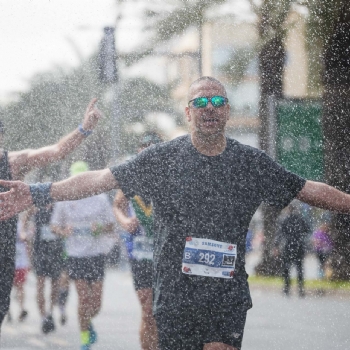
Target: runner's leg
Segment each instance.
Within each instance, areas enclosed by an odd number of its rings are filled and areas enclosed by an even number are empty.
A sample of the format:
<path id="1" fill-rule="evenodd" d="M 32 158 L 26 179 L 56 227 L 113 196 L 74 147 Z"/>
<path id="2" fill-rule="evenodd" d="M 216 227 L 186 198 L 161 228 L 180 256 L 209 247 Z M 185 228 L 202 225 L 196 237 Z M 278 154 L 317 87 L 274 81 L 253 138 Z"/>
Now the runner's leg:
<path id="1" fill-rule="evenodd" d="M 77 288 L 78 300 L 78 315 L 80 328 L 81 332 L 86 331 L 87 331 L 89 326 L 90 320 L 90 312 L 89 307 L 90 303 L 89 299 L 90 295 L 90 289 L 89 282 L 88 282 L 84 280 L 75 280 L 76 290 Z"/>
<path id="2" fill-rule="evenodd" d="M 137 290 L 137 294 L 141 305 L 142 315 L 140 331 L 140 337 L 142 350 L 156 350 L 157 348 L 158 342 L 157 329 L 155 320 L 153 316 L 152 309 L 152 301 L 153 293 L 151 288 L 144 289 Z"/>
<path id="3" fill-rule="evenodd" d="M 59 294 L 58 299 L 59 307 L 61 315 L 61 324 L 63 325 L 67 322 L 66 309 L 65 311 L 68 296 L 69 292 L 69 278 L 67 273 L 64 269 L 61 274 L 59 285 Z"/>
<path id="4" fill-rule="evenodd" d="M 301 255 L 299 256 L 298 256 L 295 262 L 297 271 L 298 280 L 299 296 L 302 297 L 303 297 L 305 293 L 304 288 L 304 283 L 303 268 L 302 264 L 303 260 L 303 256 Z"/>
<path id="5" fill-rule="evenodd" d="M 0 328 L 5 317 L 9 309 L 10 303 L 10 296 L 13 283 L 14 276 L 15 270 L 15 235 L 11 236 L 11 238 L 7 238 L 4 234 L 0 247 L 0 267 L 1 271 L 0 276 L 0 296 L 1 294 L 0 303 Z"/>
<path id="6" fill-rule="evenodd" d="M 291 263 L 290 259 L 288 255 L 288 252 L 284 252 L 283 255 L 283 268 L 282 275 L 284 282 L 283 293 L 288 296 L 290 292 L 290 275 Z"/>
<path id="7" fill-rule="evenodd" d="M 43 276 L 37 276 L 37 301 L 40 314 L 42 318 L 46 318 L 45 301 L 44 291 L 45 281 L 45 277 Z"/>
<path id="8" fill-rule="evenodd" d="M 21 314 L 24 310 L 24 281 L 19 281 L 16 286 L 16 297 L 18 301 L 20 308 Z"/>
<path id="9" fill-rule="evenodd" d="M 103 280 L 99 280 L 101 281 L 96 281 L 89 283 L 89 303 L 88 301 L 89 308 L 88 313 L 90 320 L 98 314 L 101 308 L 102 300 L 103 284 Z"/>
<path id="10" fill-rule="evenodd" d="M 50 307 L 50 313 L 52 316 L 53 312 L 53 309 L 56 304 L 57 304 L 58 300 L 58 299 L 59 279 L 53 279 L 52 277 L 51 282 L 51 290 Z"/>

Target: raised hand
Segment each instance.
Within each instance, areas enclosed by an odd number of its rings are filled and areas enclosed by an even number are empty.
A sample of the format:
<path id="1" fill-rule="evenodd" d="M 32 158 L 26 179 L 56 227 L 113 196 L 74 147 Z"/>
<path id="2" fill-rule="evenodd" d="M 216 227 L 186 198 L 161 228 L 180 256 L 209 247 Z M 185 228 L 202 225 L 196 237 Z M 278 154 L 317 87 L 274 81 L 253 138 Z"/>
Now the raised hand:
<path id="1" fill-rule="evenodd" d="M 96 106 L 97 100 L 97 98 L 93 98 L 88 105 L 88 106 L 85 113 L 82 125 L 83 129 L 87 131 L 93 130 L 97 124 L 102 114 L 98 109 Z"/>
<path id="2" fill-rule="evenodd" d="M 23 182 L 19 181 L 10 181 L 0 180 L 0 185 L 6 188 L 10 188 L 8 192 L 0 193 L 0 221 L 6 220 L 27 209 L 33 204 L 32 197 L 30 192 L 29 185 Z"/>

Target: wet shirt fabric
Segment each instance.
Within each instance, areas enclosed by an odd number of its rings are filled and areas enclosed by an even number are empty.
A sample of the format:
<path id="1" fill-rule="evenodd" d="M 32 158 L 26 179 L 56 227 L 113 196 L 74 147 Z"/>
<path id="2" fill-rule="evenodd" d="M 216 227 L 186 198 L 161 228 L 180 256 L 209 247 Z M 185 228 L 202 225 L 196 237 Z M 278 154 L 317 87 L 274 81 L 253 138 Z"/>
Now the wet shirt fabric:
<path id="1" fill-rule="evenodd" d="M 65 244 L 67 256 L 81 258 L 79 257 L 97 256 L 101 254 L 107 254 L 112 247 L 111 240 L 102 233 L 96 236 L 92 233 L 91 228 L 92 224 L 96 223 L 101 225 L 114 224 L 115 220 L 113 213 L 112 207 L 106 194 L 99 195 L 74 201 L 59 202 L 55 204 L 51 220 L 51 225 L 64 226 L 70 226 L 74 229 L 72 235 L 67 238 Z"/>
<path id="2" fill-rule="evenodd" d="M 263 152 L 227 138 L 227 146 L 222 154 L 212 157 L 201 155 L 192 144 L 190 135 L 186 135 L 169 142 L 149 147 L 132 160 L 110 169 L 125 195 L 129 198 L 139 195 L 143 197 L 151 198 L 153 206 L 155 244 L 154 251 L 154 313 L 172 308 L 193 306 L 201 307 L 209 305 L 217 310 L 226 310 L 231 305 L 240 305 L 251 308 L 251 301 L 245 268 L 245 240 L 251 218 L 262 202 L 282 208 L 289 204 L 305 184 L 305 180 L 281 167 Z M 185 274 L 182 270 L 183 255 L 187 237 L 207 239 L 236 245 L 236 254 L 235 269 L 232 278 L 219 278 Z"/>
<path id="3" fill-rule="evenodd" d="M 10 296 L 15 270 L 16 239 L 17 233 L 17 216 L 16 216 L 8 220 L 0 222 L 0 327 L 3 320 L 8 311 L 10 302 Z M 7 151 L 4 151 L 0 159 L 0 179 L 5 180 L 12 180 L 11 170 L 10 168 Z M 9 189 L 0 186 L 0 192 L 5 192 Z"/>

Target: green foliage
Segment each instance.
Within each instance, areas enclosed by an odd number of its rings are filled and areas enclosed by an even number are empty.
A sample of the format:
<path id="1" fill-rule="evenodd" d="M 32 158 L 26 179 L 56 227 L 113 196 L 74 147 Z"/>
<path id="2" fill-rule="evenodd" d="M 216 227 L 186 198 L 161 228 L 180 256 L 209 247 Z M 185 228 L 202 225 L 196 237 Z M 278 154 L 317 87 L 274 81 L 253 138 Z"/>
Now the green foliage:
<path id="1" fill-rule="evenodd" d="M 32 148 L 36 148 L 57 141 L 58 135 L 63 135 L 72 130 L 81 121 L 87 105 L 91 97 L 98 95 L 100 88 L 96 79 L 93 73 L 93 61 L 87 61 L 80 67 L 69 73 L 64 73 L 60 71 L 50 72 L 37 75 L 33 79 L 29 91 L 20 94 L 17 101 L 8 105 L 3 109 L 1 118 L 5 124 L 6 130 L 6 147 L 13 150 L 17 149 Z"/>
<path id="2" fill-rule="evenodd" d="M 124 154 L 134 153 L 136 149 L 135 145 L 138 145 L 138 134 L 130 131 L 130 125 L 137 123 L 142 123 L 145 127 L 145 129 L 150 129 L 145 118 L 149 113 L 160 112 L 172 114 L 176 119 L 177 115 L 173 107 L 169 89 L 167 86 L 162 86 L 152 82 L 144 78 L 134 78 L 126 80 L 122 84 L 119 97 L 120 105 L 120 120 L 123 131 L 119 145 L 120 150 Z"/>
<path id="3" fill-rule="evenodd" d="M 192 1 L 178 1 L 172 3 L 177 3 L 178 6 L 170 12 L 161 13 L 157 16 L 154 16 L 156 20 L 155 26 L 154 28 L 156 33 L 155 42 L 160 42 L 168 40 L 175 36 L 183 34 L 190 26 L 200 27 L 205 20 L 205 9 L 216 7 L 214 6 L 225 2 L 225 0 L 194 0 Z"/>
<path id="4" fill-rule="evenodd" d="M 242 48 L 234 50 L 227 62 L 219 67 L 219 70 L 225 74 L 229 82 L 234 86 L 239 84 L 245 76 L 247 68 L 250 62 L 256 57 L 257 53 L 255 48 L 247 47 L 246 48 Z"/>
<path id="5" fill-rule="evenodd" d="M 143 122 L 145 116 L 151 112 L 172 112 L 170 97 L 167 87 L 162 86 L 147 80 L 144 78 L 135 78 L 124 81 L 122 85 L 120 100 L 121 112 L 123 123 L 130 123 Z"/>

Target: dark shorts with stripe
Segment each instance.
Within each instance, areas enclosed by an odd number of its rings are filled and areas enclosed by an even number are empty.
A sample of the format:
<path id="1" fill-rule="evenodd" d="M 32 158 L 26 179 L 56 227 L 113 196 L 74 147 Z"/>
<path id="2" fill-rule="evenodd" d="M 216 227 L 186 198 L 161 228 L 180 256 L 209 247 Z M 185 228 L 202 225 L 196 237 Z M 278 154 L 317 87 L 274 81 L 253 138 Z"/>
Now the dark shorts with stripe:
<path id="1" fill-rule="evenodd" d="M 226 344 L 236 348 L 241 349 L 245 324 L 246 320 L 247 308 L 240 306 L 231 306 L 229 311 L 217 310 L 209 308 L 200 308 L 190 307 L 183 309 L 176 308 L 170 311 L 161 311 L 155 315 L 158 329 L 159 342 L 160 350 L 203 350 L 204 344 L 217 342 Z"/>
<path id="2" fill-rule="evenodd" d="M 105 255 L 97 255 L 99 256 L 83 257 L 68 257 L 67 264 L 67 271 L 70 278 L 74 280 L 84 280 L 90 282 L 102 281 L 104 279 L 105 271 Z"/>

